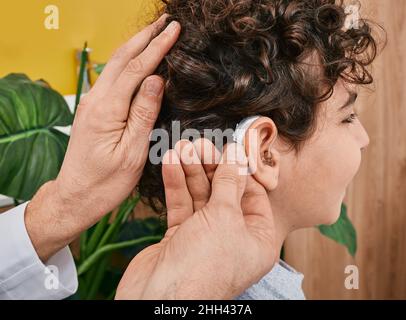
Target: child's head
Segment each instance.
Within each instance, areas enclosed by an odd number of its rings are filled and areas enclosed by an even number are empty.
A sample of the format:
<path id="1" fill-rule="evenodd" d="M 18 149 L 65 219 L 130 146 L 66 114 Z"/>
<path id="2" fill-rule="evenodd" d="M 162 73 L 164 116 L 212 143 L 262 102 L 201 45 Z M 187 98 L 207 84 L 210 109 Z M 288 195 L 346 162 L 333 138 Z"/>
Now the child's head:
<path id="1" fill-rule="evenodd" d="M 321 0 L 170 0 L 164 10 L 170 15 L 168 23 L 173 20 L 180 22 L 182 30 L 179 40 L 156 71 L 166 80 L 165 95 L 161 113 L 155 127 L 168 128 L 174 120 L 180 121 L 181 130 L 192 128 L 201 132 L 205 129 L 226 129 L 235 127 L 243 118 L 256 115 L 263 117 L 254 123 L 258 131 L 258 149 L 246 151 L 258 154 L 259 163 L 255 178 L 267 188 L 274 210 L 295 216 L 297 227 L 334 222 L 337 218 L 346 187 L 358 169 L 360 161 L 360 152 L 368 143 L 368 136 L 354 113 L 353 106 L 356 95 L 357 86 L 372 83 L 372 77 L 366 68 L 376 57 L 376 42 L 371 33 L 371 25 L 359 17 L 352 26 L 342 1 Z M 164 204 L 164 193 L 160 167 L 147 163 L 140 185 L 141 195 Z M 273 166 L 264 161 L 270 153 L 278 161 Z"/>

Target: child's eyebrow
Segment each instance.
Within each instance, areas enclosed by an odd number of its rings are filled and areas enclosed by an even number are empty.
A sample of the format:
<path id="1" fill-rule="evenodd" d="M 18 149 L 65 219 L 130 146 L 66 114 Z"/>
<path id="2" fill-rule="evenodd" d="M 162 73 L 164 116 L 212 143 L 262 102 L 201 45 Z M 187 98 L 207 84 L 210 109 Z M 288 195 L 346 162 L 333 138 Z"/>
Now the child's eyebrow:
<path id="1" fill-rule="evenodd" d="M 343 106 L 339 108 L 340 111 L 354 104 L 358 97 L 358 93 L 351 91 L 350 90 L 348 100 L 346 102 Z"/>

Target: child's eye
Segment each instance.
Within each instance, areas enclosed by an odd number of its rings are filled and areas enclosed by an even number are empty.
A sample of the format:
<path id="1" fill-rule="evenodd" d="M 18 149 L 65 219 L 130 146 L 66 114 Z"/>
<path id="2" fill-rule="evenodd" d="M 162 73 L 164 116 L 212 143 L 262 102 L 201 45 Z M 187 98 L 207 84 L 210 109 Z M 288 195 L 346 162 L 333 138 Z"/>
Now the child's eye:
<path id="1" fill-rule="evenodd" d="M 357 119 L 358 115 L 357 113 L 352 113 L 347 119 L 343 120 L 343 123 L 352 123 Z"/>

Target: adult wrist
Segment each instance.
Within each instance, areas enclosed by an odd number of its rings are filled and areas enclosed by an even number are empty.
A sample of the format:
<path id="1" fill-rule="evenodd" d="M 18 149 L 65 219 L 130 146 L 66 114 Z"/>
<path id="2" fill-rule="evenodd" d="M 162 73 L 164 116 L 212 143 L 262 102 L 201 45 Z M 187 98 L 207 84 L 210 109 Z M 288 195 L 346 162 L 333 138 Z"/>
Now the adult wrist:
<path id="1" fill-rule="evenodd" d="M 46 183 L 41 187 L 27 206 L 25 212 L 25 223 L 28 234 L 35 249 L 41 261 L 45 262 L 56 253 L 74 240 L 82 231 L 77 222 L 76 214 L 76 210 L 73 205 L 74 199 L 69 200 L 61 198 L 56 181 L 54 180 Z"/>

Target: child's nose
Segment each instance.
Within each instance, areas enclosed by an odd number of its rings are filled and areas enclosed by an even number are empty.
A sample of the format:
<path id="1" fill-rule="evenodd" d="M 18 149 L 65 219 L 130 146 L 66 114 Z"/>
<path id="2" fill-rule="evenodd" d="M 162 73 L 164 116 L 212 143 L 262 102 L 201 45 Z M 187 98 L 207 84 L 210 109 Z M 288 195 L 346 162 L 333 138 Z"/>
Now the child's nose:
<path id="1" fill-rule="evenodd" d="M 362 129 L 361 136 L 361 149 L 363 149 L 367 148 L 370 142 L 370 138 L 366 130 L 362 125 L 361 127 L 361 131 Z"/>

